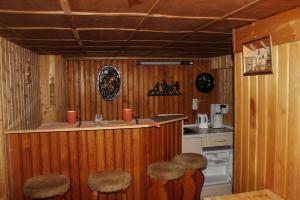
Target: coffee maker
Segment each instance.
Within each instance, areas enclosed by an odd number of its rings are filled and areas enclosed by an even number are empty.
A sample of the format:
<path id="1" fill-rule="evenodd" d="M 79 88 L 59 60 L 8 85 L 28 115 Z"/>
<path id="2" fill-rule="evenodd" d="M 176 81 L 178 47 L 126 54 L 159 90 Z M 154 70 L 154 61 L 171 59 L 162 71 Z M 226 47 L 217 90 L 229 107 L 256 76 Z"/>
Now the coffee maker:
<path id="1" fill-rule="evenodd" d="M 224 128 L 223 118 L 223 114 L 227 114 L 228 112 L 229 107 L 228 104 L 211 104 L 210 109 L 210 127 L 215 128 Z"/>

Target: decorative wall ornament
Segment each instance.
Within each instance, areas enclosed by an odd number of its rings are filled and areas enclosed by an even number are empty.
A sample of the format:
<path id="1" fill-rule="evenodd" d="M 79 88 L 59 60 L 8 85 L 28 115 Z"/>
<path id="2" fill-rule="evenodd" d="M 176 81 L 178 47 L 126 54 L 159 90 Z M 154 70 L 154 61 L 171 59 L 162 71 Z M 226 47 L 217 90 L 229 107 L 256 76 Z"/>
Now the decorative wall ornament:
<path id="1" fill-rule="evenodd" d="M 116 67 L 108 65 L 106 66 L 104 66 L 100 71 L 98 75 L 98 82 L 97 80 L 98 86 L 98 91 L 100 95 L 104 100 L 109 101 L 113 100 L 114 99 L 118 96 L 120 90 L 121 84 L 121 77 L 119 72 Z"/>
<path id="2" fill-rule="evenodd" d="M 56 96 L 55 92 L 56 94 L 55 89 L 55 80 L 53 76 L 51 75 L 50 74 L 49 87 L 49 92 L 50 102 L 50 106 L 51 108 L 55 108 L 56 104 L 56 101 L 55 96 Z"/>
<path id="3" fill-rule="evenodd" d="M 30 59 L 27 59 L 25 66 L 25 74 L 24 72 L 25 80 L 26 84 L 30 84 L 32 81 L 32 74 L 31 70 Z"/>
<path id="4" fill-rule="evenodd" d="M 211 91 L 214 87 L 215 85 L 215 81 L 212 75 L 208 73 L 204 73 L 206 72 L 199 74 L 196 78 L 195 83 L 196 87 L 199 91 L 203 93 L 207 93 Z"/>
<path id="5" fill-rule="evenodd" d="M 154 86 L 152 90 L 151 88 L 148 92 L 148 96 L 179 96 L 180 94 L 180 86 L 179 81 L 173 82 L 169 84 L 164 80 L 163 79 L 162 83 L 157 82 Z"/>
<path id="6" fill-rule="evenodd" d="M 273 73 L 272 68 L 272 54 L 271 49 L 272 45 L 271 40 L 271 36 L 267 36 L 259 39 L 248 42 L 243 44 L 243 67 L 244 75 L 252 75 L 267 74 L 271 74 Z"/>

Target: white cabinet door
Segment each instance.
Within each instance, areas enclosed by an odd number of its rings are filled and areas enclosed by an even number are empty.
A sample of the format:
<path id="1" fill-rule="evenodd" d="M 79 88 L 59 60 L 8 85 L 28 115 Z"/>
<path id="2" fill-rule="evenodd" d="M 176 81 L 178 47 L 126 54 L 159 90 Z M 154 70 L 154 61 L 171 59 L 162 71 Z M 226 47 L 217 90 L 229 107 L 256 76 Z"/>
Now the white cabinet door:
<path id="1" fill-rule="evenodd" d="M 196 153 L 201 154 L 202 152 L 202 140 L 199 136 L 198 138 L 183 138 L 182 143 L 182 153 Z"/>

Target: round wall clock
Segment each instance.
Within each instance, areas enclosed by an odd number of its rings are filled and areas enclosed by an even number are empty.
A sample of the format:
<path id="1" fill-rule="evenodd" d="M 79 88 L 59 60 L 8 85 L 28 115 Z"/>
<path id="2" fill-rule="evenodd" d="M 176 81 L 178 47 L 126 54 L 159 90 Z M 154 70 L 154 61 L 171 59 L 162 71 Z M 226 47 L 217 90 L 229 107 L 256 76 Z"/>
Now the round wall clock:
<path id="1" fill-rule="evenodd" d="M 98 75 L 98 91 L 100 95 L 104 100 L 109 101 L 113 100 L 114 99 L 118 96 L 120 89 L 121 83 L 121 79 L 120 74 L 116 67 L 108 65 L 106 66 L 104 66 L 100 71 Z"/>
<path id="2" fill-rule="evenodd" d="M 214 79 L 212 75 L 208 73 L 203 73 L 199 74 L 196 78 L 195 84 L 196 84 L 197 89 L 201 92 L 205 93 L 209 92 L 214 88 L 215 84 L 215 83 Z"/>

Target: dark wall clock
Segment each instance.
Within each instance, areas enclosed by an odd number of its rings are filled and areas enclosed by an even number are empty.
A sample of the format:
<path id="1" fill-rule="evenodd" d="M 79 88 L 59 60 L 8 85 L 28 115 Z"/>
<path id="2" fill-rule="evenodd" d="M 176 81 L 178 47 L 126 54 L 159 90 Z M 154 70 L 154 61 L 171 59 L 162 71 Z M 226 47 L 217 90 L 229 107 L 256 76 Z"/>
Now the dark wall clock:
<path id="1" fill-rule="evenodd" d="M 114 99 L 118 96 L 120 89 L 121 83 L 121 79 L 120 74 L 116 67 L 108 65 L 105 65 L 100 71 L 98 75 L 98 79 L 97 84 L 98 82 L 97 88 L 98 86 L 98 91 L 100 95 L 104 100 L 109 101 L 110 101 Z"/>
<path id="2" fill-rule="evenodd" d="M 214 88 L 215 84 L 215 83 L 214 79 L 212 75 L 208 73 L 203 73 L 199 74 L 196 78 L 195 82 L 197 89 L 201 92 L 205 93 L 209 92 Z"/>

